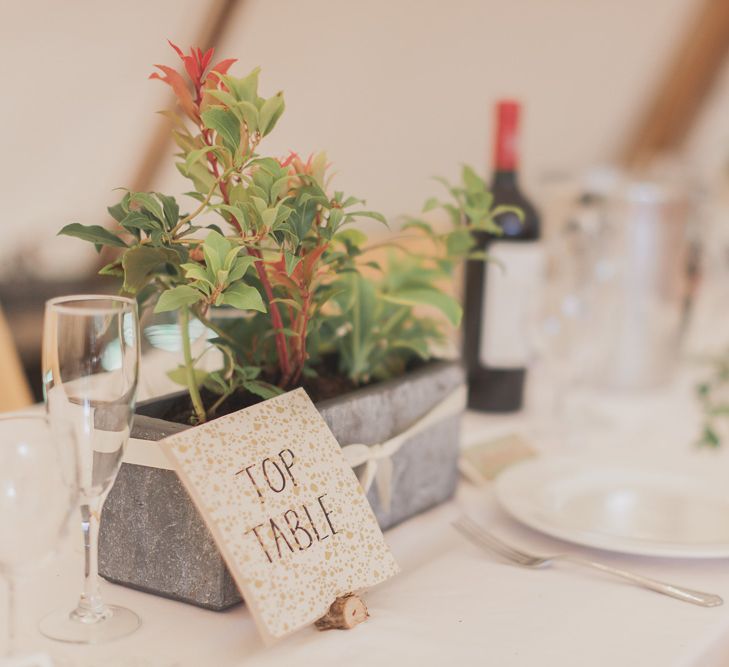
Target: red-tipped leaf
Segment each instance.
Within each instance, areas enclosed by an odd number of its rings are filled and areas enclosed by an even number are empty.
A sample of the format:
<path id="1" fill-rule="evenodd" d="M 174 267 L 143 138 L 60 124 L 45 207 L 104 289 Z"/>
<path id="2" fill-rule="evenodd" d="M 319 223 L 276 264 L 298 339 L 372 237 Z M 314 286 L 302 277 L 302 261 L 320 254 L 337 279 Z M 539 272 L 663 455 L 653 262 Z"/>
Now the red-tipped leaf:
<path id="1" fill-rule="evenodd" d="M 184 59 L 184 55 L 181 49 L 169 39 L 167 40 L 170 45 L 176 52 L 181 59 Z"/>
<path id="2" fill-rule="evenodd" d="M 175 69 L 162 65 L 154 65 L 161 70 L 165 76 L 161 76 L 156 72 L 150 75 L 149 79 L 159 79 L 171 86 L 176 96 L 181 107 L 190 118 L 197 122 L 198 118 L 197 110 L 193 100 L 192 95 L 181 75 Z"/>
<path id="3" fill-rule="evenodd" d="M 201 63 L 201 68 L 203 72 L 206 69 L 210 63 L 214 54 L 214 49 L 210 47 L 200 59 Z"/>

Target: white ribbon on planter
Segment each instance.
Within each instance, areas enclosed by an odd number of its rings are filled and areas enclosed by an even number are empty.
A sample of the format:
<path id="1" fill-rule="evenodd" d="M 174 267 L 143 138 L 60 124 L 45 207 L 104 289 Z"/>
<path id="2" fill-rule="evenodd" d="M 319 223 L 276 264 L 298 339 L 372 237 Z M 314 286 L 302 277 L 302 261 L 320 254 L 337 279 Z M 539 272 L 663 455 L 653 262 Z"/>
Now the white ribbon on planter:
<path id="1" fill-rule="evenodd" d="M 384 510 L 389 511 L 391 506 L 393 466 L 392 457 L 406 441 L 433 425 L 447 418 L 461 413 L 466 408 L 467 394 L 467 385 L 461 385 L 405 430 L 385 442 L 367 445 L 357 443 L 343 446 L 342 451 L 347 462 L 353 468 L 364 466 L 358 476 L 362 489 L 367 493 L 375 481 L 379 499 Z"/>
<path id="2" fill-rule="evenodd" d="M 342 447 L 344 458 L 352 468 L 364 466 L 358 477 L 365 494 L 369 491 L 374 481 L 377 485 L 378 496 L 383 508 L 388 512 L 391 506 L 393 462 L 391 458 L 407 440 L 431 426 L 449 417 L 457 415 L 465 409 L 467 397 L 467 385 L 461 385 L 405 430 L 387 441 L 371 445 L 353 444 Z M 156 442 L 152 441 L 130 438 L 127 444 L 123 460 L 127 463 L 171 470 L 173 466 Z"/>

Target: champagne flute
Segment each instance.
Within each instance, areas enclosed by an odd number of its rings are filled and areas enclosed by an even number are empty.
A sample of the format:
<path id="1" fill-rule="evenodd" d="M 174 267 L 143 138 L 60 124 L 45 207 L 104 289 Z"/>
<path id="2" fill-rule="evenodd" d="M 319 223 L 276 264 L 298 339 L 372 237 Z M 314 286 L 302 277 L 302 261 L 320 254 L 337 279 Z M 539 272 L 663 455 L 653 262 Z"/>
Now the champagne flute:
<path id="1" fill-rule="evenodd" d="M 71 431 L 62 426 L 53 432 L 45 414 L 33 414 L 4 417 L 0 417 L 0 536 L 0 574 L 6 579 L 8 591 L 7 640 L 4 659 L 13 664 L 50 664 L 50 658 L 43 654 L 21 656 L 16 652 L 15 609 L 15 582 L 18 574 L 36 565 L 56 549 L 70 517 L 77 504 L 77 471 L 76 448 Z"/>
<path id="2" fill-rule="evenodd" d="M 98 538 L 100 517 L 103 503 L 118 473 L 133 419 L 139 367 L 139 330 L 136 303 L 126 297 L 78 295 L 52 299 L 46 303 L 43 340 L 43 384 L 47 411 L 52 424 L 69 424 L 76 437 L 80 466 L 80 505 L 85 552 L 84 588 L 76 608 L 71 611 L 55 611 L 41 621 L 40 631 L 49 638 L 76 643 L 100 643 L 128 635 L 139 627 L 140 619 L 132 610 L 104 603 L 100 592 L 98 570 Z"/>

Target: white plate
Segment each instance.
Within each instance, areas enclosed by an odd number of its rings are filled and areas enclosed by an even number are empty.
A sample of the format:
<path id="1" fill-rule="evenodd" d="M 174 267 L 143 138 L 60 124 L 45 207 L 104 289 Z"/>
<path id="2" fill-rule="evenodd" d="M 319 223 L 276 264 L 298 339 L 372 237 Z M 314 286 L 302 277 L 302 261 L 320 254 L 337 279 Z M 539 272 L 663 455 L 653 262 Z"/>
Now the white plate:
<path id="1" fill-rule="evenodd" d="M 496 497 L 501 506 L 514 518 L 530 527 L 552 536 L 583 545 L 624 553 L 651 556 L 697 558 L 729 557 L 729 494 L 724 486 L 680 474 L 609 466 L 570 459 L 537 458 L 515 466 L 500 475 L 496 485 Z"/>

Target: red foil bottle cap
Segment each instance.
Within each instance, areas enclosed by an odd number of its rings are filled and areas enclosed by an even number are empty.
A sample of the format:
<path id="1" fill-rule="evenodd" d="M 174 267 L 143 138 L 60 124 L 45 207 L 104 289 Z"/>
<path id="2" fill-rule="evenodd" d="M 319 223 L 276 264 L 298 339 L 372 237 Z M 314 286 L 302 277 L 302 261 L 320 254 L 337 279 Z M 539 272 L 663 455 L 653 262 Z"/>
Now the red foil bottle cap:
<path id="1" fill-rule="evenodd" d="M 499 100 L 496 105 L 496 128 L 494 146 L 494 168 L 498 171 L 516 171 L 518 167 L 518 142 L 519 120 L 521 107 L 520 103 L 514 100 Z"/>

